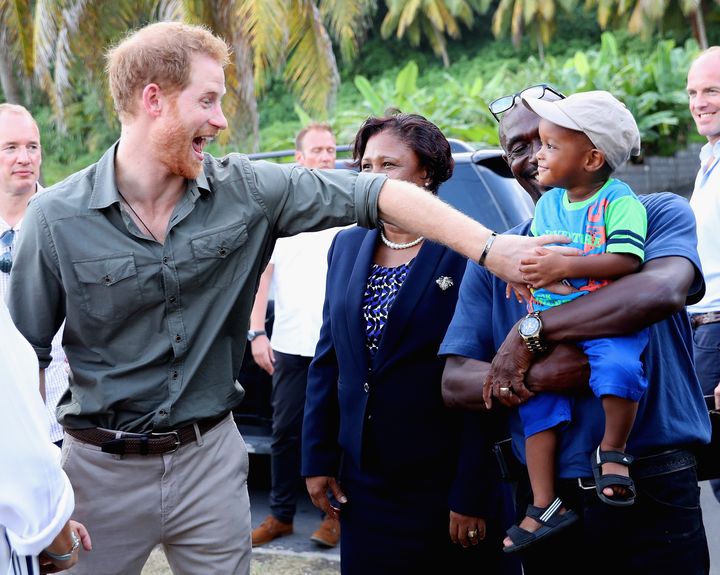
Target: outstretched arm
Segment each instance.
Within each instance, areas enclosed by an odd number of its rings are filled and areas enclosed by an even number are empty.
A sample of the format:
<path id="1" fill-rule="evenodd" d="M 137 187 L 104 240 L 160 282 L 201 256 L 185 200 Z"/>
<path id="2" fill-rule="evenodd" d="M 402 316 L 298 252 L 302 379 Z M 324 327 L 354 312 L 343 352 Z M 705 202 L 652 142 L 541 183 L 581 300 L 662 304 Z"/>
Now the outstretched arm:
<path id="1" fill-rule="evenodd" d="M 507 281 L 521 283 L 520 261 L 531 256 L 537 247 L 552 243 L 563 244 L 570 240 L 565 236 L 555 235 L 532 237 L 509 235 L 498 235 L 491 240 L 492 232 L 474 220 L 425 191 L 409 183 L 398 180 L 387 180 L 382 187 L 378 202 L 379 217 L 404 229 L 443 244 L 477 262 L 485 251 L 486 253 L 484 264 L 492 273 Z M 565 248 L 565 253 L 577 254 L 578 250 Z M 486 250 L 487 242 L 492 240 L 492 246 Z"/>

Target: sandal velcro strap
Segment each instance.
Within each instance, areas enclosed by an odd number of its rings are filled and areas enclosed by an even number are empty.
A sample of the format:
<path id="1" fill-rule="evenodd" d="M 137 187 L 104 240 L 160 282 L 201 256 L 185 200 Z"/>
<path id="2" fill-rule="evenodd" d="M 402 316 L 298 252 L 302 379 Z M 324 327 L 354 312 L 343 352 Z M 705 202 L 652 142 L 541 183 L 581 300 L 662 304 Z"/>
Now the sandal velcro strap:
<path id="1" fill-rule="evenodd" d="M 595 453 L 595 457 L 596 463 L 601 465 L 607 463 L 616 463 L 628 466 L 632 464 L 634 460 L 634 456 L 618 451 L 603 451 L 598 447 Z"/>

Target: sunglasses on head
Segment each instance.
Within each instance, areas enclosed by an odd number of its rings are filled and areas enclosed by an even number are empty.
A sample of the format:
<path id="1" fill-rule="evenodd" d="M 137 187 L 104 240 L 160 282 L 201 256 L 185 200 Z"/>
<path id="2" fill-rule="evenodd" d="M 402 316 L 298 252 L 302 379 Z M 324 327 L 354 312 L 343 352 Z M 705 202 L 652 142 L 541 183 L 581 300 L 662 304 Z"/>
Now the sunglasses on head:
<path id="1" fill-rule="evenodd" d="M 0 245 L 10 249 L 0 256 L 0 272 L 6 273 L 10 273 L 12 266 L 12 252 L 11 250 L 15 235 L 15 230 L 9 229 L 0 234 Z"/>
<path id="2" fill-rule="evenodd" d="M 496 121 L 500 121 L 499 115 L 509 110 L 515 105 L 516 99 L 524 97 L 539 99 L 543 99 L 548 91 L 562 99 L 566 98 L 563 94 L 547 84 L 539 84 L 531 86 L 513 94 L 500 97 L 492 101 L 488 107 Z"/>

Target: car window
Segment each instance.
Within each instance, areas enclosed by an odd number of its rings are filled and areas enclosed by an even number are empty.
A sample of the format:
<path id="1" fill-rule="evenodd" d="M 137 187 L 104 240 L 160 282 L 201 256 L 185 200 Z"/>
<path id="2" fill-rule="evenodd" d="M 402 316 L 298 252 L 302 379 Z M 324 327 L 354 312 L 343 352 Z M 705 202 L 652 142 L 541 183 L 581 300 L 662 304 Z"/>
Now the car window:
<path id="1" fill-rule="evenodd" d="M 532 216 L 532 204 L 528 196 L 514 179 L 501 176 L 481 165 L 477 165 L 469 162 L 456 162 L 455 171 L 452 178 L 441 186 L 439 192 L 440 197 L 461 211 L 479 221 L 488 228 L 502 232 L 518 224 Z"/>

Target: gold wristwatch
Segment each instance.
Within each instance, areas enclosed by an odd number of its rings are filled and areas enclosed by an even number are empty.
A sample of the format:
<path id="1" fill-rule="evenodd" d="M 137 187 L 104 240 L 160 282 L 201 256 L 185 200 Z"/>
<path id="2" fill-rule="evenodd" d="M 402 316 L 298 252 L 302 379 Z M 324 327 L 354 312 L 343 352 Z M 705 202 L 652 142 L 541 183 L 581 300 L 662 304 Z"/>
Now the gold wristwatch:
<path id="1" fill-rule="evenodd" d="M 518 332 L 524 341 L 527 347 L 531 353 L 541 353 L 547 350 L 547 346 L 543 344 L 541 340 L 542 327 L 542 322 L 538 312 L 534 312 L 528 314 L 518 325 Z"/>

